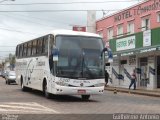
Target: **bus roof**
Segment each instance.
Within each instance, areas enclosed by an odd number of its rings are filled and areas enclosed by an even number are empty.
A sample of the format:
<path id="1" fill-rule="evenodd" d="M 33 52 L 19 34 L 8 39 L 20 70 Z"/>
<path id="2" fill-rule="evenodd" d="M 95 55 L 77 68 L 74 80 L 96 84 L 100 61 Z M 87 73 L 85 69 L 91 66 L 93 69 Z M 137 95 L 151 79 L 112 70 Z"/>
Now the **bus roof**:
<path id="1" fill-rule="evenodd" d="M 94 33 L 84 32 L 77 31 L 67 30 L 55 30 L 51 31 L 51 34 L 55 35 L 53 36 L 60 35 L 69 35 L 82 36 L 87 36 L 98 37 L 102 37 L 99 35 Z"/>
<path id="2" fill-rule="evenodd" d="M 49 35 L 50 34 L 54 35 L 55 37 L 56 35 L 74 35 L 74 36 L 90 36 L 90 37 L 99 37 L 99 38 L 103 38 L 99 35 L 94 33 L 89 33 L 89 32 L 72 31 L 72 30 L 54 30 L 50 32 L 47 34 L 46 35 Z M 41 37 L 40 38 L 44 36 L 42 36 L 27 41 L 19 44 L 17 46 L 19 45 L 28 42 L 28 41 L 31 41 Z M 45 36 L 45 35 L 44 35 Z"/>

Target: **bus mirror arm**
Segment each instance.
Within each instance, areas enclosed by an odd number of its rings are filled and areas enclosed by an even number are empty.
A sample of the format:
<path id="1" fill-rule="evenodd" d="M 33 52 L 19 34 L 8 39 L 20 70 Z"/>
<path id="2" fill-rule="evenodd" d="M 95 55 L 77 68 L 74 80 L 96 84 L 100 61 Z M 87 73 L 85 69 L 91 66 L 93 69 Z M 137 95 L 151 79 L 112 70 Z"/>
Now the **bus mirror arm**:
<path id="1" fill-rule="evenodd" d="M 101 53 L 101 57 L 102 57 L 104 52 L 109 50 L 106 48 L 104 48 Z"/>
<path id="2" fill-rule="evenodd" d="M 58 58 L 59 52 L 57 48 L 53 48 L 52 51 L 53 61 L 58 61 Z"/>
<path id="3" fill-rule="evenodd" d="M 113 62 L 113 56 L 112 52 L 110 48 L 104 48 L 101 53 L 101 58 L 103 54 L 103 53 L 107 51 L 108 55 L 108 59 L 107 57 L 108 61 L 108 62 L 112 63 L 110 62 Z"/>

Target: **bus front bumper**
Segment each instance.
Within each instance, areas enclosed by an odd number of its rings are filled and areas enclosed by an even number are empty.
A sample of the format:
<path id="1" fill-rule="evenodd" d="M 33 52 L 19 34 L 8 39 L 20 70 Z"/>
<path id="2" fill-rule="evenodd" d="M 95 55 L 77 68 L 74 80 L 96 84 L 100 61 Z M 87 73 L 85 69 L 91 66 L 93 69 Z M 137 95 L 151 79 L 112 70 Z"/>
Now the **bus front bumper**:
<path id="1" fill-rule="evenodd" d="M 55 94 L 66 95 L 90 95 L 103 94 L 104 90 L 104 86 L 98 87 L 73 87 L 61 86 L 57 86 L 56 89 Z"/>

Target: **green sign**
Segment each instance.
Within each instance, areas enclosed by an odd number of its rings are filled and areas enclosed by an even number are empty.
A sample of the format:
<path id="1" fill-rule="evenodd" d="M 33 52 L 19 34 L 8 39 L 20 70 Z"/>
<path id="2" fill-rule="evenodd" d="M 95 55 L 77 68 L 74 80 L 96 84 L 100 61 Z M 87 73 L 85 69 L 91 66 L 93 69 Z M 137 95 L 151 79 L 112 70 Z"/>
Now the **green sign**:
<path id="1" fill-rule="evenodd" d="M 116 51 L 126 50 L 130 49 L 134 49 L 135 47 L 135 36 L 131 36 L 129 37 L 124 38 L 120 39 L 117 39 L 116 42 Z"/>

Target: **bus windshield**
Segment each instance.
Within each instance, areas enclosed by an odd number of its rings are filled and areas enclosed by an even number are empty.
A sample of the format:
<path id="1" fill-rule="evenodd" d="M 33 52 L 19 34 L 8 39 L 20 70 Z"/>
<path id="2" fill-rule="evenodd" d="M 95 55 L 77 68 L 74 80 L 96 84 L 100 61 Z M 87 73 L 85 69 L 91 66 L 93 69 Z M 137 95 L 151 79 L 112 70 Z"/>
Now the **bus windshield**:
<path id="1" fill-rule="evenodd" d="M 104 59 L 101 58 L 101 52 L 103 49 L 103 45 L 102 40 L 103 39 L 94 37 L 76 36 L 64 36 L 60 35 L 56 37 L 56 47 L 58 48 L 59 52 L 59 56 L 56 68 L 56 74 L 58 77 L 62 77 L 78 79 L 78 78 L 89 79 L 93 79 L 104 78 Z"/>

